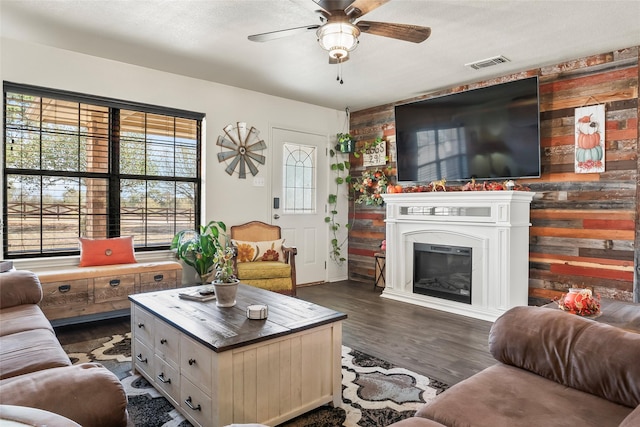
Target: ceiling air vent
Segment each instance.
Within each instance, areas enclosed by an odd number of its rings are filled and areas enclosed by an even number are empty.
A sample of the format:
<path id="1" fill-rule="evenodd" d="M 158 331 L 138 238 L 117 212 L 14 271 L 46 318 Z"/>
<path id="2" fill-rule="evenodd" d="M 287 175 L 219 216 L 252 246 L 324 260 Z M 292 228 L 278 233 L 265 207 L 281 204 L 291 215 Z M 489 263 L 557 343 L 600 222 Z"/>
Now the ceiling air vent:
<path id="1" fill-rule="evenodd" d="M 465 64 L 467 66 L 477 70 L 496 65 L 508 62 L 511 62 L 506 57 L 499 55 L 501 56 L 496 56 L 478 61 Z"/>

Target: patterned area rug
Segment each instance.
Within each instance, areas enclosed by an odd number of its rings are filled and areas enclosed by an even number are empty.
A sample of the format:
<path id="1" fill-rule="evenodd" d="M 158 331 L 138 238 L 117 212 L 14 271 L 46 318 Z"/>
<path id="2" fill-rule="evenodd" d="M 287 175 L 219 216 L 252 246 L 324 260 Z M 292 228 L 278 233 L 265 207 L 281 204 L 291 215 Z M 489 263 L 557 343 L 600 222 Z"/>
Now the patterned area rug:
<path id="1" fill-rule="evenodd" d="M 366 427 L 386 426 L 392 423 L 412 416 L 422 404 L 448 388 L 446 385 L 363 353 L 343 346 L 342 351 L 342 369 L 343 405 L 339 409 L 327 404 L 281 425 L 281 427 L 334 427 L 338 426 L 349 427 L 361 426 Z M 142 377 L 131 373 L 130 333 L 63 346 L 74 364 L 93 361 L 100 363 L 116 374 L 124 386 L 128 397 L 128 408 L 132 427 L 188 427 L 192 425 Z"/>

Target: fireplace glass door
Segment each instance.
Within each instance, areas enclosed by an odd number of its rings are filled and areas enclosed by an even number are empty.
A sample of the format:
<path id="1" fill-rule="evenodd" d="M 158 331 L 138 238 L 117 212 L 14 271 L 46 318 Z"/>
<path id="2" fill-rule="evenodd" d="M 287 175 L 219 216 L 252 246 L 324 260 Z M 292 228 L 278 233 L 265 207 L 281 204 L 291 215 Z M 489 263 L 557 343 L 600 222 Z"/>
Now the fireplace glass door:
<path id="1" fill-rule="evenodd" d="M 455 246 L 414 243 L 414 272 L 413 291 L 420 294 L 471 304 L 472 248 Z"/>

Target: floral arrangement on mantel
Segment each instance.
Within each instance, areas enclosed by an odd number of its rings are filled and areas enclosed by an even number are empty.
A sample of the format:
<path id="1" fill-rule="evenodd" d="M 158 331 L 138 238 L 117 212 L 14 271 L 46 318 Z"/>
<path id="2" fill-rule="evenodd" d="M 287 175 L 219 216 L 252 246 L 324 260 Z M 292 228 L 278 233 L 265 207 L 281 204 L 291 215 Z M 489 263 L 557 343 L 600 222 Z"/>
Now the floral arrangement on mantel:
<path id="1" fill-rule="evenodd" d="M 568 293 L 565 294 L 556 301 L 560 309 L 569 313 L 587 317 L 590 316 L 597 316 L 601 314 L 600 307 L 601 307 L 600 296 L 593 297 L 592 291 L 590 289 L 576 288 L 570 288 Z"/>
<path id="2" fill-rule="evenodd" d="M 527 187 L 517 183 L 512 180 L 507 180 L 502 182 L 490 181 L 477 182 L 473 179 L 462 186 L 452 186 L 446 185 L 446 180 L 433 181 L 427 185 L 418 185 L 407 187 L 403 187 L 399 192 L 397 186 L 392 192 L 397 193 L 401 192 L 408 193 L 420 192 L 449 191 L 508 191 L 512 190 L 519 191 L 529 191 L 531 190 Z"/>
<path id="3" fill-rule="evenodd" d="M 384 202 L 380 194 L 389 193 L 406 193 L 448 191 L 452 192 L 463 191 L 529 191 L 531 190 L 527 187 L 510 180 L 499 182 L 490 181 L 476 182 L 474 178 L 469 182 L 461 186 L 452 186 L 446 185 L 446 180 L 433 181 L 427 185 L 417 185 L 405 187 L 398 185 L 389 184 L 389 179 L 385 172 L 379 169 L 374 170 L 366 170 L 359 179 L 354 181 L 353 188 L 358 196 L 355 200 L 356 203 L 361 204 L 381 206 Z"/>

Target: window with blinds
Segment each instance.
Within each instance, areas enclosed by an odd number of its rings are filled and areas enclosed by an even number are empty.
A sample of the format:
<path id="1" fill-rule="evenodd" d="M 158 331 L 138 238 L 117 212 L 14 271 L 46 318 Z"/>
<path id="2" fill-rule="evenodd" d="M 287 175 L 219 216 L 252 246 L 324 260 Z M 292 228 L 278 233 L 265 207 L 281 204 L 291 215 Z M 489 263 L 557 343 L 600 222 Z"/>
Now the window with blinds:
<path id="1" fill-rule="evenodd" d="M 4 90 L 5 119 L 3 181 L 4 185 L 3 238 L 4 257 L 11 258 L 78 254 L 78 237 L 101 238 L 133 235 L 136 250 L 167 249 L 177 231 L 195 228 L 199 223 L 200 201 L 200 150 L 202 114 L 132 103 L 34 87 L 5 83 Z"/>

